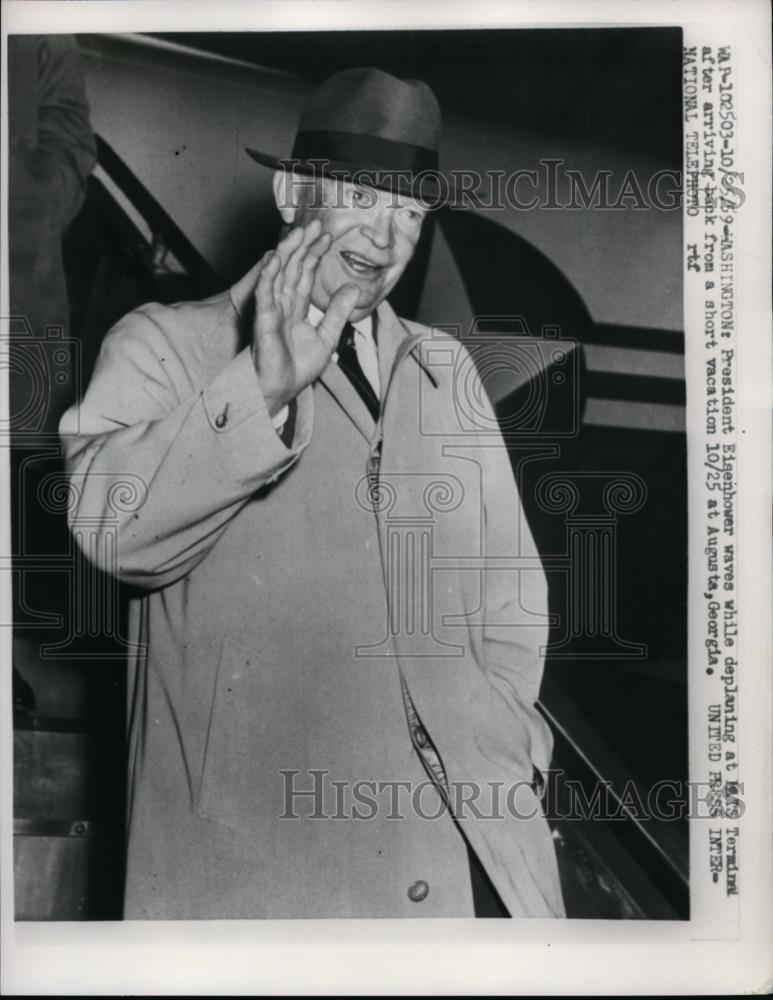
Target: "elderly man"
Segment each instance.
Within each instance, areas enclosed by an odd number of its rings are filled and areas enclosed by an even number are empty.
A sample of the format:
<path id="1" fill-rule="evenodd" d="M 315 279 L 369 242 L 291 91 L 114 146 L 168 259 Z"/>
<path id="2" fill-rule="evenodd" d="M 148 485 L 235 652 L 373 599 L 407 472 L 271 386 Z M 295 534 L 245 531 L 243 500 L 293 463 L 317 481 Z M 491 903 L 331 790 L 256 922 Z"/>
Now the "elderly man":
<path id="1" fill-rule="evenodd" d="M 385 300 L 415 252 L 436 175 L 439 109 L 427 85 L 364 68 L 337 74 L 317 88 L 302 115 L 291 162 L 250 150 L 252 157 L 275 168 L 274 195 L 286 229 L 280 243 L 228 292 L 202 302 L 140 307 L 109 331 L 85 399 L 61 424 L 74 499 L 70 523 L 98 525 L 91 558 L 135 588 L 130 615 L 137 650 L 130 664 L 128 849 L 125 912 L 131 918 L 470 916 L 477 914 L 552 916 L 563 914 L 554 850 L 534 779 L 549 765 L 550 736 L 534 705 L 540 683 L 545 632 L 545 581 L 520 505 L 505 449 L 486 399 L 479 399 L 480 425 L 462 421 L 454 394 L 454 367 L 421 349 L 432 331 L 397 318 Z"/>

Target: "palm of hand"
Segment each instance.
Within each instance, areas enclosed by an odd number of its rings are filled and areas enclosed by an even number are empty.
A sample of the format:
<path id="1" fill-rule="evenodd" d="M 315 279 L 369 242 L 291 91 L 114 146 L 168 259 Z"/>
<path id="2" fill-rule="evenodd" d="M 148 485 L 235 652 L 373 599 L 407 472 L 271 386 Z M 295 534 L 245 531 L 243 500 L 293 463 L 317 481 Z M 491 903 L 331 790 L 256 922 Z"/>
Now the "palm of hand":
<path id="1" fill-rule="evenodd" d="M 319 223 L 315 221 L 304 229 L 295 229 L 263 260 L 255 292 L 256 304 L 252 348 L 253 359 L 269 412 L 273 415 L 316 379 L 327 365 L 337 345 L 340 334 L 356 303 L 359 291 L 355 285 L 345 285 L 334 294 L 319 325 L 315 328 L 308 320 L 309 299 L 317 267 L 329 245 L 330 237 L 320 233 Z"/>

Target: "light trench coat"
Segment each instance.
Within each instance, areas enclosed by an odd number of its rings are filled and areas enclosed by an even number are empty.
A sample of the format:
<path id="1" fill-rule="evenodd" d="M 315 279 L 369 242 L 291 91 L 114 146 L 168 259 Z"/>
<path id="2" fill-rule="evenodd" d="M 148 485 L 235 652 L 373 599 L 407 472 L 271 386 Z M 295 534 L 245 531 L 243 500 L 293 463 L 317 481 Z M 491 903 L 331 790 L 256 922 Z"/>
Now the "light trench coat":
<path id="1" fill-rule="evenodd" d="M 546 585 L 501 437 L 486 398 L 459 397 L 459 387 L 470 384 L 469 358 L 455 340 L 399 319 L 385 302 L 377 312 L 382 412 L 377 424 L 335 361 L 297 399 L 297 422 L 288 447 L 276 432 L 262 396 L 248 345 L 255 269 L 228 292 L 203 301 L 172 306 L 146 305 L 124 317 L 107 335 L 87 393 L 60 423 L 72 493 L 71 529 L 91 560 L 134 587 L 130 610 L 128 842 L 125 913 L 130 918 L 428 917 L 473 915 L 466 839 L 513 916 L 563 916 L 554 847 L 532 781 L 534 767 L 549 767 L 551 736 L 536 708 L 546 637 Z M 427 735 L 442 760 L 455 817 L 422 760 Z M 421 723 L 408 726 L 403 684 Z"/>

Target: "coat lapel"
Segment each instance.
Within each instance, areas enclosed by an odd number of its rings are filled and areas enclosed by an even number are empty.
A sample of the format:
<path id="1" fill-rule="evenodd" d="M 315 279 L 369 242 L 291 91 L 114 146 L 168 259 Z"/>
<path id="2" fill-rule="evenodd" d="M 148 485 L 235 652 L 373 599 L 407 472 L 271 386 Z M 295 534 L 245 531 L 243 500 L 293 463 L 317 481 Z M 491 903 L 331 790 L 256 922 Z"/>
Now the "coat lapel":
<path id="1" fill-rule="evenodd" d="M 423 361 L 419 347 L 423 339 L 421 335 L 413 334 L 385 301 L 380 305 L 377 313 L 378 319 L 378 337 L 379 371 L 383 396 L 387 391 L 394 371 L 400 364 L 405 355 L 410 353 L 414 361 L 419 365 L 434 387 L 438 387 L 436 377 Z"/>
<path id="2" fill-rule="evenodd" d="M 379 307 L 376 313 L 379 374 L 382 398 L 387 391 L 393 367 L 395 363 L 400 346 L 410 335 L 389 305 L 385 301 Z"/>
<path id="3" fill-rule="evenodd" d="M 388 304 L 384 302 L 379 306 L 374 318 L 377 324 L 377 342 L 382 411 L 393 370 L 400 362 L 404 354 L 408 352 L 417 338 L 412 337 Z M 375 432 L 380 423 L 374 422 L 365 404 L 344 373 L 335 361 L 331 362 L 320 377 L 320 382 L 335 399 L 367 440 L 372 441 Z"/>
<path id="4" fill-rule="evenodd" d="M 340 368 L 336 362 L 332 359 L 318 380 L 321 384 L 332 396 L 369 443 L 372 439 L 376 424 L 363 400 L 346 375 Z"/>

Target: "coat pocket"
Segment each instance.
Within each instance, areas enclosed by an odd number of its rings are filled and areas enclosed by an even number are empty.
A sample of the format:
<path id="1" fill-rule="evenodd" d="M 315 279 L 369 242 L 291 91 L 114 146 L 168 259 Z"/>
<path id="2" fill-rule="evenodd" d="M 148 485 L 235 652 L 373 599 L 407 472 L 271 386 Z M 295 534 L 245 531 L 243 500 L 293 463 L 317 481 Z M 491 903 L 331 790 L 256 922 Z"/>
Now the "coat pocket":
<path id="1" fill-rule="evenodd" d="M 255 763 L 251 751 L 254 744 L 255 708 L 260 689 L 259 655 L 227 637 L 224 641 L 218 665 L 195 809 L 198 815 L 231 827 L 242 826 L 250 811 L 244 799 L 250 793 L 244 776 Z"/>

